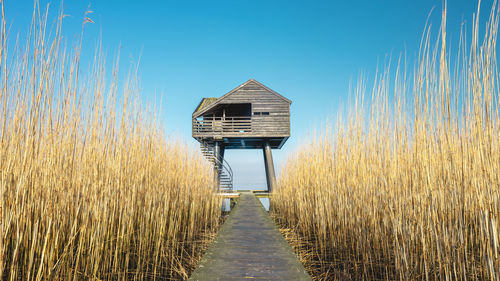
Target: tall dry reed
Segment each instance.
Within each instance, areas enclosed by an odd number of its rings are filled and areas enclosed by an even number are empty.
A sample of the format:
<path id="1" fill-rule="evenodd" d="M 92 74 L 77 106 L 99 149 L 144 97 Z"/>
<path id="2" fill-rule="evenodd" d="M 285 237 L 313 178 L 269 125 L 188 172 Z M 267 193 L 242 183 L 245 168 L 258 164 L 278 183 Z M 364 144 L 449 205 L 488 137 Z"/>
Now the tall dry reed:
<path id="1" fill-rule="evenodd" d="M 137 76 L 132 71 L 122 87 L 118 85 L 118 64 L 116 62 L 110 79 L 106 79 L 105 64 L 101 50 L 97 49 L 92 68 L 87 75 L 81 75 L 80 59 L 81 40 L 69 51 L 63 47 L 61 33 L 62 11 L 53 30 L 46 28 L 48 20 L 46 14 L 36 3 L 33 19 L 25 44 L 8 47 L 6 25 L 2 7 L 0 61 L 0 280 L 147 280 L 186 279 L 200 255 L 203 243 L 216 229 L 220 215 L 220 202 L 212 191 L 212 175 L 208 165 L 199 154 L 178 140 L 166 137 L 154 113 L 139 104 Z"/>
<path id="2" fill-rule="evenodd" d="M 295 244 L 313 276 L 318 280 L 500 280 L 500 142 L 499 97 L 496 46 L 499 14 L 494 4 L 483 37 L 479 38 L 479 6 L 472 28 L 472 36 L 468 42 L 464 32 L 452 68 L 446 45 L 446 7 L 443 11 L 442 23 L 438 39 L 432 43 L 430 28 L 425 31 L 416 65 L 408 75 L 404 66 L 399 67 L 392 77 L 388 69 L 377 75 L 369 104 L 364 99 L 366 85 L 361 81 L 355 89 L 357 99 L 347 118 L 339 117 L 339 121 L 318 134 L 288 159 L 279 179 L 279 188 L 272 198 L 272 213 L 284 231 Z"/>

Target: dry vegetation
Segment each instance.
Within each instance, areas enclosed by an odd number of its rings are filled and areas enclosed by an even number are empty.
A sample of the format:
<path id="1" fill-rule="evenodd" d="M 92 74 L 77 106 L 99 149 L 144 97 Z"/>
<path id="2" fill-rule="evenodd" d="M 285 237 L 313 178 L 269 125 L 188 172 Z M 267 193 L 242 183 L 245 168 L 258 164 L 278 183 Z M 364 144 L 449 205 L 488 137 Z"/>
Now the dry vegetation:
<path id="1" fill-rule="evenodd" d="M 429 28 L 424 34 L 418 60 L 411 74 L 406 74 L 405 67 L 398 67 L 392 80 L 388 69 L 377 76 L 369 105 L 362 101 L 365 94 L 364 84 L 360 82 L 355 90 L 357 98 L 350 114 L 325 130 L 291 156 L 282 171 L 278 190 L 272 199 L 272 212 L 285 233 L 293 243 L 316 280 L 500 280 L 500 142 L 499 97 L 496 49 L 498 15 L 495 4 L 484 32 L 484 39 L 479 38 L 479 23 L 477 13 L 472 28 L 472 36 L 468 42 L 464 32 L 456 59 L 450 69 L 446 45 L 446 14 L 445 9 L 438 40 L 432 44 Z"/>
<path id="2" fill-rule="evenodd" d="M 36 6 L 34 19 L 25 46 L 8 49 L 5 19 L 2 15 L 0 57 L 0 221 L 0 280 L 145 280 L 185 279 L 201 254 L 200 249 L 217 228 L 220 215 L 220 203 L 211 190 L 213 178 L 207 164 L 200 155 L 179 141 L 165 137 L 162 128 L 151 111 L 143 110 L 137 99 L 138 90 L 135 75 L 130 75 L 122 88 L 117 85 L 117 62 L 113 71 L 111 82 L 107 83 L 103 57 L 98 49 L 90 73 L 84 77 L 80 76 L 80 42 L 69 52 L 62 47 L 61 26 L 62 12 L 53 31 L 46 30 L 47 19 Z"/>

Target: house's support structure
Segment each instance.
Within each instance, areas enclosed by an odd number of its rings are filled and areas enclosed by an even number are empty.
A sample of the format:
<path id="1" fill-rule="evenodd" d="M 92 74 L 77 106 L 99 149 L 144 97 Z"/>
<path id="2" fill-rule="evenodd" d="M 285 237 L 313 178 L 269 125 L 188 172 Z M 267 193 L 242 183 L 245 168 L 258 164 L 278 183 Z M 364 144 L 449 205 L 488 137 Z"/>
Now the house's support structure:
<path id="1" fill-rule="evenodd" d="M 214 181 L 216 186 L 218 187 L 220 184 L 220 177 L 221 171 L 220 171 L 222 163 L 221 162 L 221 151 L 220 142 L 215 140 L 213 148 L 214 153 L 213 153 L 216 160 L 214 163 Z"/>
<path id="2" fill-rule="evenodd" d="M 276 180 L 274 167 L 272 153 L 271 147 L 268 141 L 264 141 L 263 152 L 267 183 L 268 191 L 269 192 L 273 192 L 276 188 Z"/>
<path id="3" fill-rule="evenodd" d="M 268 191 L 271 192 L 277 188 L 272 155 L 272 149 L 280 149 L 290 136 L 290 107 L 291 101 L 253 79 L 251 79 L 219 98 L 204 98 L 193 113 L 192 126 L 192 136 L 200 142 L 203 154 L 214 164 L 215 176 L 215 181 L 219 189 L 228 191 L 232 190 L 232 170 L 224 159 L 224 149 L 259 149 L 263 150 Z"/>

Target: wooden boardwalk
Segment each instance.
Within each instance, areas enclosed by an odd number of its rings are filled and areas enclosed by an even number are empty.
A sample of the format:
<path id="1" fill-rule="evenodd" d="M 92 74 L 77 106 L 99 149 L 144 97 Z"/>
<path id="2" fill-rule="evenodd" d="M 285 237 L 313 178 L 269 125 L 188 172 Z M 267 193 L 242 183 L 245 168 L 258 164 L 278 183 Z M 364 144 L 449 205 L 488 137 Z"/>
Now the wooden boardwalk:
<path id="1" fill-rule="evenodd" d="M 246 192 L 241 194 L 236 206 L 221 228 L 219 233 L 189 280 L 198 280 L 202 281 L 209 280 L 312 280 L 307 273 L 290 246 L 283 237 L 256 197 L 252 193 Z"/>

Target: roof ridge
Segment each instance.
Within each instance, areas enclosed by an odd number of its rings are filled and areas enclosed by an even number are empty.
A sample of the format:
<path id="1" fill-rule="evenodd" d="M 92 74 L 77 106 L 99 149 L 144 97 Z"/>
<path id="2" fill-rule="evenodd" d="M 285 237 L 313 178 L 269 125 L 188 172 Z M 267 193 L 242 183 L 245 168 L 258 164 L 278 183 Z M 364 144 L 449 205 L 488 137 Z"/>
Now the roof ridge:
<path id="1" fill-rule="evenodd" d="M 250 79 L 225 94 L 219 98 L 214 102 L 211 102 L 207 104 L 202 106 L 202 104 L 205 99 L 205 98 L 201 101 L 199 106 L 197 108 L 193 113 L 193 117 L 197 117 L 218 104 L 225 98 L 251 82 L 254 82 L 259 86 L 263 88 L 267 91 L 286 101 L 291 104 L 291 100 L 288 99 L 271 89 L 264 85 L 258 81 L 252 78 L 250 78 Z M 194 115 L 198 112 L 197 116 Z"/>

